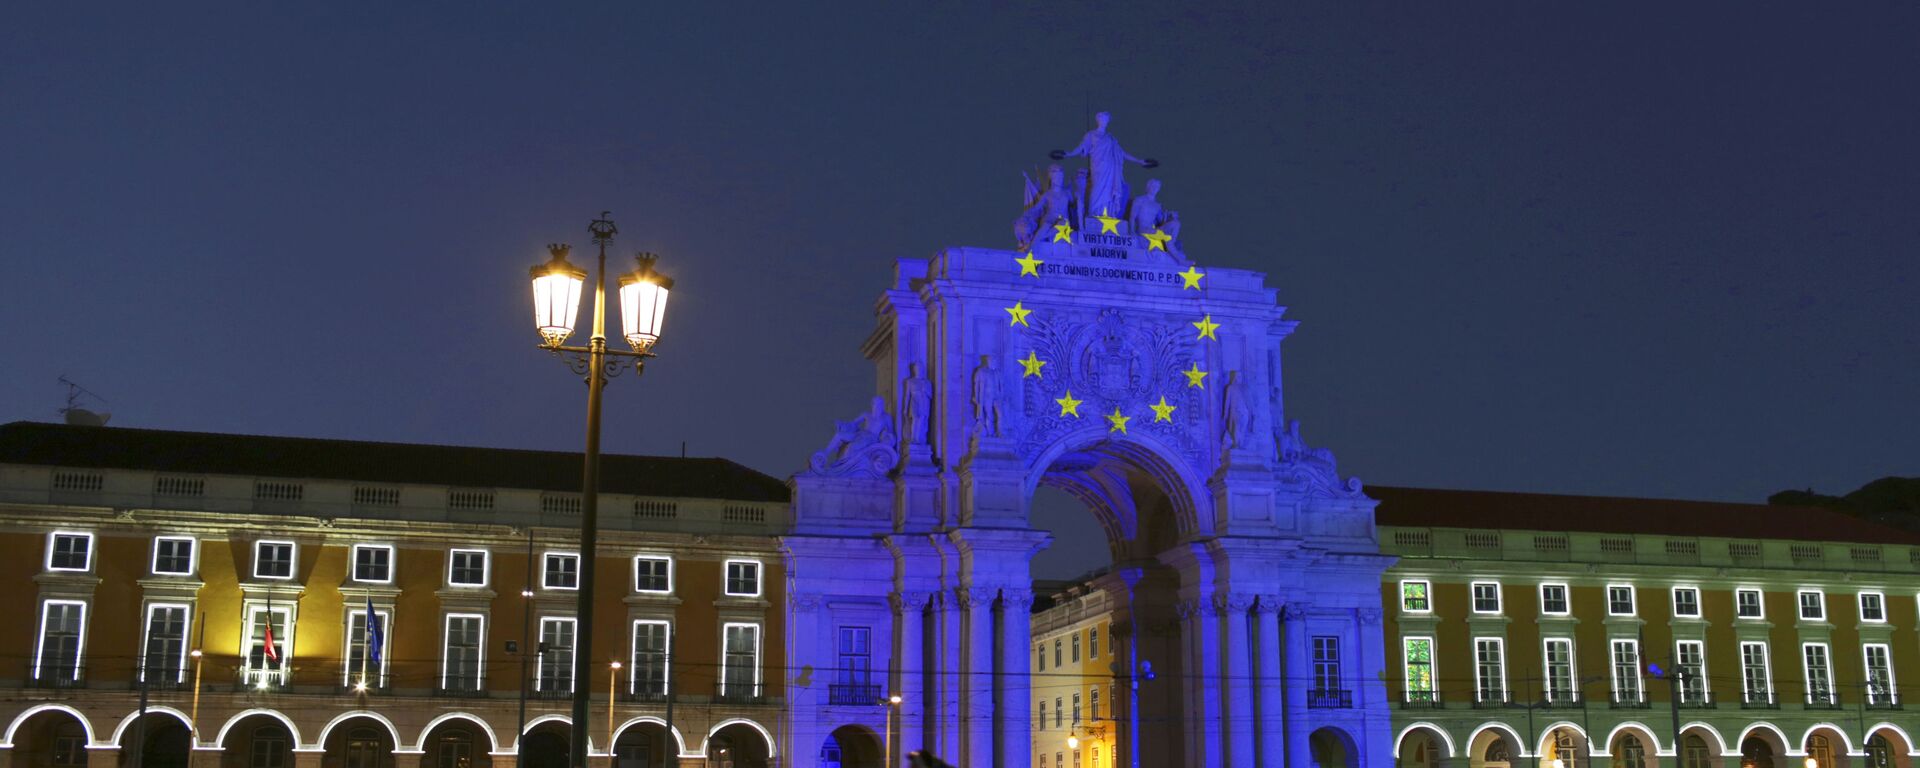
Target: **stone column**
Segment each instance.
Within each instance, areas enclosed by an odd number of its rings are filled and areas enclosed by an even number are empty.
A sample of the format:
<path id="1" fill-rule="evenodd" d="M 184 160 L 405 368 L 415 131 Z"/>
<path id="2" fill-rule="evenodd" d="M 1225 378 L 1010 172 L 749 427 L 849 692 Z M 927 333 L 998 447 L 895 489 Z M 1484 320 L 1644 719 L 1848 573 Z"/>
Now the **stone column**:
<path id="1" fill-rule="evenodd" d="M 926 663 L 924 655 L 923 627 L 929 593 L 909 591 L 892 594 L 892 602 L 898 628 L 899 646 L 894 653 L 894 673 L 891 692 L 900 696 L 903 702 L 896 708 L 893 765 L 906 765 L 906 755 L 927 745 L 930 741 L 923 729 L 927 692 L 923 686 Z"/>
<path id="2" fill-rule="evenodd" d="M 1033 658 L 1031 631 L 1031 608 L 1034 598 L 1033 590 L 1006 588 L 1001 591 L 1002 633 L 1000 643 L 1002 663 L 999 675 L 1001 686 L 997 720 L 1002 734 L 1001 766 L 1025 766 L 1031 761 L 1033 720 L 1031 678 Z"/>
<path id="3" fill-rule="evenodd" d="M 1282 668 L 1286 720 L 1287 765 L 1307 765 L 1311 760 L 1310 738 L 1311 726 L 1307 699 L 1312 677 L 1309 643 L 1306 627 L 1306 604 L 1291 602 L 1282 607 L 1281 615 L 1284 664 Z"/>
<path id="4" fill-rule="evenodd" d="M 1253 675 L 1249 616 L 1254 604 L 1253 595 L 1224 593 L 1214 595 L 1215 608 L 1222 613 L 1224 673 L 1222 719 L 1225 729 L 1225 753 L 1223 761 L 1226 765 L 1250 765 L 1256 762 L 1255 741 L 1256 719 L 1254 701 Z"/>
<path id="5" fill-rule="evenodd" d="M 995 636 L 991 608 L 999 590 L 992 587 L 968 586 L 955 591 L 962 627 L 959 740 L 959 759 L 956 764 L 989 768 L 995 765 L 993 752 L 994 730 L 993 665 Z"/>
<path id="6" fill-rule="evenodd" d="M 837 660 L 835 649 L 823 646 L 824 629 L 821 614 L 826 598 L 821 593 L 796 592 L 788 594 L 787 663 L 794 668 L 813 667 L 813 675 L 807 688 L 789 685 L 786 692 L 788 707 L 787 748 L 817 749 L 823 738 L 820 710 L 822 699 L 820 695 L 832 683 L 834 666 Z"/>
<path id="7" fill-rule="evenodd" d="M 1256 746 L 1259 756 L 1259 765 L 1281 766 L 1286 764 L 1284 703 L 1280 667 L 1281 653 L 1279 612 L 1281 604 L 1277 596 L 1267 595 L 1261 597 L 1256 608 L 1256 643 L 1253 655 L 1255 671 L 1257 721 L 1259 725 Z"/>

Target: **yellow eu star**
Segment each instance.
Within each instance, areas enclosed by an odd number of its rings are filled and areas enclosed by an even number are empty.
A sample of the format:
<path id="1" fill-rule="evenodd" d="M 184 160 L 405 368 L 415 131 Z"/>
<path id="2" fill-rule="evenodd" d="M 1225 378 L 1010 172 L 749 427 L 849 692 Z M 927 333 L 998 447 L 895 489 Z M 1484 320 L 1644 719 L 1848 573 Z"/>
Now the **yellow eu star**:
<path id="1" fill-rule="evenodd" d="M 1027 357 L 1018 361 L 1024 368 L 1023 378 L 1031 376 L 1034 377 L 1040 377 L 1042 368 L 1048 362 L 1038 359 L 1034 351 L 1030 350 Z"/>
<path id="2" fill-rule="evenodd" d="M 1093 217 L 1101 223 L 1101 234 L 1117 234 L 1117 225 L 1122 219 L 1109 217 L 1107 209 L 1103 208 L 1100 215 Z"/>
<path id="3" fill-rule="evenodd" d="M 1032 253 L 1028 252 L 1024 258 L 1014 260 L 1021 266 L 1020 276 L 1034 276 L 1038 278 L 1037 267 L 1045 262 L 1034 257 Z"/>
<path id="4" fill-rule="evenodd" d="M 1189 370 L 1181 372 L 1187 379 L 1190 388 L 1203 388 L 1203 380 L 1208 372 L 1200 370 L 1196 361 Z"/>
<path id="5" fill-rule="evenodd" d="M 1019 325 L 1029 327 L 1026 319 L 1031 310 L 1023 308 L 1022 303 L 1017 301 L 1015 306 L 1004 309 L 1010 314 L 1011 318 L 1010 325 Z"/>
<path id="6" fill-rule="evenodd" d="M 1179 274 L 1183 281 L 1183 290 L 1188 288 L 1199 289 L 1199 282 L 1205 275 L 1205 273 L 1198 272 L 1191 264 L 1186 271 Z"/>
<path id="7" fill-rule="evenodd" d="M 1060 416 L 1070 416 L 1079 417 L 1080 415 L 1077 410 L 1078 406 L 1082 404 L 1083 401 L 1072 398 L 1070 390 L 1065 392 L 1063 397 L 1054 401 L 1061 406 Z"/>
<path id="8" fill-rule="evenodd" d="M 1122 414 L 1119 408 L 1116 406 L 1113 413 L 1105 417 L 1110 423 L 1110 433 L 1116 431 L 1125 434 L 1127 431 L 1126 426 L 1130 418 Z"/>
<path id="9" fill-rule="evenodd" d="M 1143 236 L 1149 240 L 1148 250 L 1168 251 L 1165 244 L 1174 238 L 1157 228 L 1154 232 L 1144 234 Z"/>
<path id="10" fill-rule="evenodd" d="M 1061 223 L 1054 225 L 1056 232 L 1053 238 L 1052 242 L 1071 242 L 1071 237 L 1073 230 L 1069 223 L 1062 221 Z"/>
<path id="11" fill-rule="evenodd" d="M 1191 324 L 1198 329 L 1198 339 L 1217 339 L 1213 332 L 1219 327 L 1219 324 L 1211 322 L 1210 317 L 1209 313 L 1200 321 Z"/>
<path id="12" fill-rule="evenodd" d="M 1154 422 L 1159 422 L 1164 421 L 1171 422 L 1171 414 L 1177 407 L 1167 403 L 1163 394 L 1160 398 L 1158 403 L 1149 407 L 1155 412 Z"/>

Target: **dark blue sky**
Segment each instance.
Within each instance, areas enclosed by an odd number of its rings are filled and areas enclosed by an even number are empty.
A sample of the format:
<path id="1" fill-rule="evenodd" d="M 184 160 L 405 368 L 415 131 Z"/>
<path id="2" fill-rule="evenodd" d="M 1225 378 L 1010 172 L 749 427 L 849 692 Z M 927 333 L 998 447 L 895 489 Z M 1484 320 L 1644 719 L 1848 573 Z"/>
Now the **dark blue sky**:
<path id="1" fill-rule="evenodd" d="M 63 372 L 110 398 L 117 425 L 576 450 L 583 401 L 579 384 L 533 346 L 526 272 L 549 240 L 586 245 L 583 224 L 602 208 L 614 210 L 625 250 L 657 249 L 679 282 L 659 359 L 641 384 L 623 378 L 609 391 L 609 450 L 722 455 L 785 476 L 871 395 L 872 375 L 857 353 L 893 258 L 960 244 L 1005 246 L 1026 169 L 1084 132 L 1088 108 L 1109 110 L 1129 151 L 1163 160 L 1164 201 L 1182 212 L 1189 253 L 1203 264 L 1264 270 L 1303 327 L 1287 345 L 1289 409 L 1354 474 L 1389 484 L 1755 500 L 1786 486 L 1842 491 L 1881 475 L 1920 473 L 1920 14 L 1909 6 L 1558 8 L 1433 5 L 1196 8 L 1188 4 L 831 4 L 831 15 L 796 6 L 633 7 L 564 12 L 540 4 L 123 6 L 15 3 L 0 11 L 0 419 L 55 419 Z"/>

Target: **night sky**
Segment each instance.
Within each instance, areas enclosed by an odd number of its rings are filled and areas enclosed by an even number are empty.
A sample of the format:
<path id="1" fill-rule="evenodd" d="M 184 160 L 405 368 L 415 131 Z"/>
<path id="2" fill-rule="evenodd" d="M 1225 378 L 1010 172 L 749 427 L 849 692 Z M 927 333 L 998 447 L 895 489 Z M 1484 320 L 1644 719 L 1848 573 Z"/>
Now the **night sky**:
<path id="1" fill-rule="evenodd" d="M 857 352 L 894 259 L 963 244 L 1008 247 L 1024 170 L 1073 145 L 1099 109 L 1129 152 L 1162 160 L 1163 202 L 1182 213 L 1187 250 L 1201 265 L 1264 270 L 1301 328 L 1286 344 L 1288 405 L 1311 443 L 1335 449 L 1345 471 L 1382 484 L 1758 501 L 1784 487 L 1842 492 L 1883 474 L 1920 475 L 1920 18 L 1914 7 L 1595 6 L 1588 11 L 1444 4 L 1209 9 L 1166 3 L 834 5 L 831 17 L 803 5 L 613 6 L 567 12 L 546 4 L 234 4 L 222 7 L 13 3 L 0 14 L 0 420 L 58 420 L 64 373 L 105 397 L 119 426 L 578 450 L 584 399 L 579 381 L 535 347 L 526 272 L 552 240 L 587 249 L 586 221 L 608 208 L 621 227 L 620 257 L 655 249 L 678 282 L 658 358 L 643 380 L 618 379 L 608 391 L 607 450 L 725 456 L 785 477 L 871 396 L 874 376 Z M 1057 574 L 1084 564 L 1070 552 L 1041 567 Z"/>

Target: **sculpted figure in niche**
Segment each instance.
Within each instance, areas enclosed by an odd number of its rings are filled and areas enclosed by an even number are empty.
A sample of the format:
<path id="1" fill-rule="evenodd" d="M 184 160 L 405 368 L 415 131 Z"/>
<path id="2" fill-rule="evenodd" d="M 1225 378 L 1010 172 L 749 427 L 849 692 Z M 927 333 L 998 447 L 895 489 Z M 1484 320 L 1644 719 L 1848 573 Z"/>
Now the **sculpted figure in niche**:
<path id="1" fill-rule="evenodd" d="M 1091 174 L 1083 211 L 1094 214 L 1102 210 L 1121 211 L 1126 202 L 1126 190 L 1123 171 L 1125 163 L 1130 162 L 1149 168 L 1158 167 L 1158 161 L 1138 158 L 1127 153 L 1107 130 L 1110 119 L 1109 113 L 1101 112 L 1095 116 L 1096 126 L 1085 134 L 1078 146 L 1069 151 L 1055 151 L 1050 155 L 1056 160 L 1068 157 L 1087 157 Z"/>
<path id="2" fill-rule="evenodd" d="M 975 433 L 979 437 L 999 437 L 1001 433 L 1001 410 L 997 365 L 992 355 L 982 355 L 980 364 L 972 374 L 972 387 Z"/>
<path id="3" fill-rule="evenodd" d="M 932 385 L 921 372 L 920 363 L 910 363 L 909 373 L 902 386 L 903 402 L 905 406 L 905 421 L 908 443 L 914 445 L 921 445 L 927 443 L 932 390 Z"/>
<path id="4" fill-rule="evenodd" d="M 1224 409 L 1225 419 L 1224 430 L 1228 448 L 1243 448 L 1250 447 L 1252 443 L 1251 435 L 1252 417 L 1245 395 L 1245 387 L 1242 381 L 1240 371 L 1231 371 L 1224 392 Z"/>
<path id="5" fill-rule="evenodd" d="M 1087 219 L 1093 214 L 1087 208 L 1088 190 L 1088 169 L 1082 168 L 1076 171 L 1073 182 L 1069 187 L 1069 193 L 1071 200 L 1071 220 L 1076 229 L 1085 229 Z"/>
<path id="6" fill-rule="evenodd" d="M 1027 207 L 1014 223 L 1014 232 L 1018 249 L 1027 250 L 1037 241 L 1043 241 L 1051 235 L 1051 226 L 1060 221 L 1070 221 L 1072 199 L 1064 182 L 1064 170 L 1055 163 L 1047 169 L 1047 183 L 1044 189 L 1034 189 L 1029 182 Z"/>

